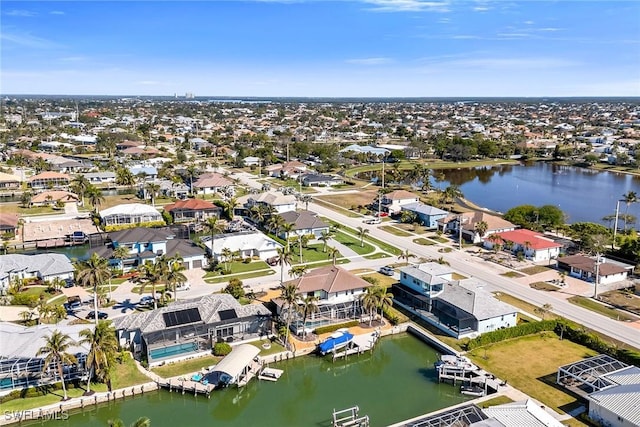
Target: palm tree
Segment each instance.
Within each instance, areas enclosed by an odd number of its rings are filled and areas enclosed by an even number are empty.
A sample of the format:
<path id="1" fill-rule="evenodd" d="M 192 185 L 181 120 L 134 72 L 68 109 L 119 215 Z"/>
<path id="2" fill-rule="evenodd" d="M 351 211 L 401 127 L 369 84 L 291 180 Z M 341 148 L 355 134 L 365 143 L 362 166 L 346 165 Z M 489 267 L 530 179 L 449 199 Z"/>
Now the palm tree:
<path id="1" fill-rule="evenodd" d="M 111 276 L 111 270 L 107 260 L 101 257 L 97 253 L 93 253 L 89 259 L 81 262 L 76 262 L 75 268 L 76 270 L 76 282 L 85 287 L 89 287 L 93 289 L 94 297 L 94 318 L 97 325 L 98 318 L 98 288 L 105 284 Z"/>
<path id="2" fill-rule="evenodd" d="M 500 235 L 493 233 L 487 237 L 487 240 L 493 244 L 493 246 L 495 253 L 499 252 L 503 239 Z"/>
<path id="3" fill-rule="evenodd" d="M 417 214 L 415 212 L 407 210 L 403 210 L 400 216 L 400 221 L 403 223 L 411 223 L 415 222 L 417 218 Z"/>
<path id="4" fill-rule="evenodd" d="M 294 224 L 284 222 L 280 227 L 279 231 L 285 235 L 286 245 L 288 251 L 290 248 L 289 236 L 290 232 L 294 230 Z"/>
<path id="5" fill-rule="evenodd" d="M 391 307 L 393 304 L 393 293 L 387 292 L 387 288 L 380 286 L 375 286 L 375 292 L 377 296 L 378 301 L 377 301 L 380 312 L 380 319 L 382 323 L 383 314 L 385 307 Z"/>
<path id="6" fill-rule="evenodd" d="M 131 188 L 135 185 L 136 179 L 130 170 L 124 167 L 119 167 L 116 171 L 116 184 L 121 185 L 127 186 Z"/>
<path id="7" fill-rule="evenodd" d="M 216 216 L 208 217 L 204 223 L 204 227 L 209 231 L 211 239 L 211 252 L 213 256 L 213 252 L 214 236 L 219 233 L 222 229 L 219 223 L 219 218 Z"/>
<path id="8" fill-rule="evenodd" d="M 162 270 L 163 268 L 161 262 L 153 263 L 148 261 L 141 267 L 142 271 L 142 276 L 138 279 L 141 283 L 139 293 L 143 293 L 147 286 L 151 286 L 152 290 L 152 295 L 154 303 L 154 309 L 157 309 L 156 288 L 159 284 L 163 282 L 164 278 Z"/>
<path id="9" fill-rule="evenodd" d="M 332 263 L 335 267 L 338 255 L 340 255 L 340 253 L 338 249 L 334 247 L 329 247 L 328 250 L 328 256 L 331 260 L 332 258 Z"/>
<path id="10" fill-rule="evenodd" d="M 142 417 L 137 420 L 134 423 L 130 424 L 130 427 L 150 427 L 151 423 L 150 419 L 146 417 Z M 120 419 L 116 419 L 114 420 L 108 420 L 107 424 L 108 426 L 109 427 L 125 427 L 125 426 L 124 422 Z"/>
<path id="11" fill-rule="evenodd" d="M 87 178 L 83 175 L 77 175 L 71 182 L 71 190 L 75 193 L 81 196 L 81 201 L 83 207 L 85 203 L 84 197 L 86 191 L 90 188 L 91 184 Z"/>
<path id="12" fill-rule="evenodd" d="M 399 260 L 406 260 L 406 264 L 408 265 L 411 258 L 415 258 L 416 256 L 413 254 L 407 249 L 405 249 L 398 257 Z"/>
<path id="13" fill-rule="evenodd" d="M 284 219 L 279 215 L 271 215 L 269 219 L 266 224 L 266 227 L 269 232 L 277 232 L 284 223 Z"/>
<path id="14" fill-rule="evenodd" d="M 361 247 L 364 247 L 364 237 L 369 233 L 369 229 L 358 226 L 357 228 L 358 236 L 360 240 L 360 243 Z"/>
<path id="15" fill-rule="evenodd" d="M 177 285 L 179 285 L 187 282 L 187 278 L 183 273 L 186 269 L 183 263 L 183 258 L 177 255 L 170 259 L 169 266 L 165 279 L 168 287 L 173 291 L 175 299 L 177 300 Z"/>
<path id="16" fill-rule="evenodd" d="M 475 224 L 475 230 L 481 240 L 487 231 L 489 226 L 487 222 L 485 221 L 479 221 L 479 222 Z"/>
<path id="17" fill-rule="evenodd" d="M 291 253 L 288 247 L 282 248 L 277 248 L 277 263 L 281 268 L 281 274 L 280 283 L 282 287 L 284 280 L 284 271 L 285 265 L 291 265 L 292 257 Z"/>
<path id="18" fill-rule="evenodd" d="M 225 270 L 227 270 L 229 269 L 228 264 L 229 260 L 231 260 L 233 253 L 230 249 L 225 247 L 226 248 L 223 248 L 221 252 L 221 256 L 223 257 L 225 266 Z"/>
<path id="19" fill-rule="evenodd" d="M 292 267 L 289 271 L 289 275 L 293 276 L 297 278 L 301 277 L 308 272 L 308 267 L 305 265 L 297 265 Z"/>
<path id="20" fill-rule="evenodd" d="M 304 298 L 299 297 L 297 302 L 296 307 L 299 313 L 303 315 L 302 323 L 303 333 L 306 336 L 306 321 L 308 316 L 319 311 L 319 309 L 317 305 L 318 297 L 314 296 L 308 296 Z"/>
<path id="21" fill-rule="evenodd" d="M 86 194 L 89 200 L 89 202 L 92 206 L 94 212 L 97 212 L 99 207 L 105 200 L 100 189 L 93 185 L 91 185 L 86 189 Z"/>
<path id="22" fill-rule="evenodd" d="M 453 203 L 453 202 L 456 198 L 460 198 L 464 197 L 463 194 L 458 185 L 453 184 L 445 188 L 445 189 L 443 193 L 445 199 L 445 203 Z"/>
<path id="23" fill-rule="evenodd" d="M 86 359 L 85 365 L 89 370 L 87 381 L 87 392 L 84 394 L 91 394 L 90 385 L 93 376 L 103 381 L 107 379 L 109 391 L 111 392 L 110 371 L 114 364 L 115 360 L 115 356 L 118 350 L 118 343 L 116 337 L 116 332 L 110 321 L 100 320 L 93 330 L 89 328 L 81 330 L 79 333 L 81 339 L 79 343 L 83 345 L 88 345 L 90 349 Z"/>
<path id="24" fill-rule="evenodd" d="M 45 341 L 45 345 L 38 350 L 37 356 L 44 356 L 43 370 L 47 370 L 52 363 L 55 365 L 62 383 L 63 395 L 63 400 L 68 400 L 67 392 L 64 377 L 63 364 L 69 365 L 77 363 L 76 357 L 68 352 L 70 346 L 75 344 L 68 335 L 64 334 L 58 330 L 54 330 L 50 335 L 44 337 Z"/>
<path id="25" fill-rule="evenodd" d="M 229 220 L 233 220 L 234 218 L 234 211 L 238 204 L 236 197 L 231 196 L 224 205 L 225 212 L 226 216 Z"/>
<path id="26" fill-rule="evenodd" d="M 365 293 L 361 294 L 360 297 L 363 308 L 368 312 L 369 316 L 369 326 L 371 326 L 374 315 L 379 305 L 379 300 L 377 291 L 375 286 L 367 287 Z"/>
<path id="27" fill-rule="evenodd" d="M 625 216 L 624 215 L 625 229 L 624 227 L 625 233 L 627 230 L 627 225 L 628 211 L 631 204 L 634 203 L 638 202 L 638 197 L 635 191 L 629 191 L 629 192 L 623 195 L 623 199 L 626 205 Z"/>
<path id="28" fill-rule="evenodd" d="M 286 304 L 287 310 L 286 324 L 285 341 L 285 346 L 289 347 L 288 346 L 288 341 L 291 321 L 294 310 L 295 303 L 296 305 L 298 288 L 295 282 L 290 282 L 286 283 L 281 283 L 280 287 L 281 293 L 281 298 L 284 302 L 283 307 L 283 311 Z"/>
<path id="29" fill-rule="evenodd" d="M 125 246 L 119 245 L 113 250 L 112 257 L 119 260 L 120 270 L 124 271 L 124 260 L 128 258 L 130 254 L 128 250 L 130 249 Z"/>
<path id="30" fill-rule="evenodd" d="M 157 194 L 160 188 L 160 185 L 152 182 L 150 182 L 145 185 L 145 188 L 149 195 L 151 200 L 151 204 L 155 207 L 155 200 L 157 196 Z"/>
<path id="31" fill-rule="evenodd" d="M 306 195 L 301 195 L 299 199 L 301 202 L 305 204 L 305 210 L 308 210 L 308 206 L 311 201 L 313 200 L 312 197 L 312 196 L 305 194 Z"/>
<path id="32" fill-rule="evenodd" d="M 22 207 L 26 208 L 30 206 L 31 205 L 31 201 L 33 196 L 31 192 L 25 191 L 27 192 L 22 193 L 20 201 Z"/>

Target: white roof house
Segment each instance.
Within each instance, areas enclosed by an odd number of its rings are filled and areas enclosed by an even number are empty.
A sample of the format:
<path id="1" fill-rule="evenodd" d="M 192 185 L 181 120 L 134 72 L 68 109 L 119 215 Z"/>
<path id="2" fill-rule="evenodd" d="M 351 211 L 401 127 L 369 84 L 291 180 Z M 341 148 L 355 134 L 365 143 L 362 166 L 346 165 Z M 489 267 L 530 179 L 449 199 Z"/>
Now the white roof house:
<path id="1" fill-rule="evenodd" d="M 483 409 L 483 412 L 492 419 L 497 420 L 502 425 L 512 427 L 563 427 L 562 423 L 556 419 L 542 407 L 530 399 L 499 405 Z M 475 427 L 475 423 L 470 426 Z"/>
<path id="2" fill-rule="evenodd" d="M 135 204 L 122 204 L 100 211 L 100 216 L 105 225 L 137 224 L 141 223 L 157 221 L 163 221 L 162 215 L 160 213 L 155 207 L 149 205 L 133 203 Z"/>
<path id="3" fill-rule="evenodd" d="M 589 416 L 593 419 L 600 421 L 604 425 L 608 425 L 624 427 L 640 427 L 640 368 L 636 366 L 628 366 L 620 370 L 601 376 L 612 384 L 586 396 L 589 401 Z"/>
<path id="4" fill-rule="evenodd" d="M 232 351 L 213 367 L 211 372 L 205 377 L 215 384 L 221 383 L 228 384 L 234 384 L 242 381 L 242 376 L 246 374 L 253 361 L 260 352 L 259 348 L 250 344 L 241 344 L 233 347 Z"/>
<path id="5" fill-rule="evenodd" d="M 281 244 L 261 233 L 256 231 L 250 231 L 248 232 L 232 233 L 215 236 L 213 240 L 205 241 L 205 245 L 212 256 L 216 261 L 223 261 L 222 251 L 226 248 L 233 252 L 240 251 L 241 257 L 245 258 L 257 256 L 264 260 L 277 255 L 277 248 L 283 248 Z"/>
<path id="6" fill-rule="evenodd" d="M 21 279 L 28 278 L 39 278 L 43 280 L 50 280 L 58 277 L 62 279 L 73 278 L 74 267 L 69 258 L 65 254 L 47 253 L 45 254 L 26 255 L 20 254 L 9 254 L 0 256 L 0 289 L 4 289 L 9 286 L 11 280 L 17 277 Z"/>

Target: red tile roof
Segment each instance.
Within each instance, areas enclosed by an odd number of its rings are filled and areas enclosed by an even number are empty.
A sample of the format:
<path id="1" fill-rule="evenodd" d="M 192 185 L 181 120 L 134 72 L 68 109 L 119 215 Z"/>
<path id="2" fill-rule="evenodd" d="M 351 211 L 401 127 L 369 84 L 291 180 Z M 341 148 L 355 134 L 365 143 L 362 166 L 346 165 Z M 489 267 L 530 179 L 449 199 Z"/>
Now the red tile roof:
<path id="1" fill-rule="evenodd" d="M 555 242 L 551 239 L 545 237 L 541 234 L 527 229 L 518 229 L 515 230 L 497 233 L 504 241 L 509 241 L 524 246 L 527 241 L 529 243 L 529 247 L 535 250 L 542 250 L 563 246 L 560 244 Z"/>
<path id="2" fill-rule="evenodd" d="M 165 206 L 164 210 L 169 212 L 175 209 L 200 210 L 213 209 L 217 209 L 218 207 L 212 203 L 208 201 L 199 199 L 188 199 L 184 200 L 181 200 L 171 204 Z"/>
<path id="3" fill-rule="evenodd" d="M 58 173 L 59 172 L 46 171 L 28 178 L 28 182 L 32 182 L 36 180 L 49 179 L 64 179 L 69 180 L 70 176 L 66 174 Z"/>

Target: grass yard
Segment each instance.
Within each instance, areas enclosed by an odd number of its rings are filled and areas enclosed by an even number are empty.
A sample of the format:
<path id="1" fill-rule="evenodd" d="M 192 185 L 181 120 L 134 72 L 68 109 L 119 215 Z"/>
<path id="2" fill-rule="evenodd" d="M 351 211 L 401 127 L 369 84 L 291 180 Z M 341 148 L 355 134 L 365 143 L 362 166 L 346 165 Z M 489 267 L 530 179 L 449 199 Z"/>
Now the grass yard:
<path id="1" fill-rule="evenodd" d="M 519 338 L 492 344 L 472 351 L 467 354 L 477 365 L 503 379 L 507 379 L 510 384 L 553 409 L 565 413 L 577 407 L 580 403 L 575 395 L 570 394 L 555 383 L 557 367 L 596 355 L 595 351 L 567 340 L 561 340 L 553 333 L 548 332 Z"/>
<path id="2" fill-rule="evenodd" d="M 372 237 L 365 237 L 365 242 L 368 240 L 379 247 L 380 249 L 389 253 L 396 256 L 402 254 L 402 251 L 398 248 L 394 246 L 382 241 Z"/>
<path id="3" fill-rule="evenodd" d="M 324 201 L 341 207 L 349 211 L 353 207 L 364 206 L 372 203 L 377 195 L 376 190 L 364 190 L 362 191 L 344 194 L 326 195 L 318 196 L 313 199 L 317 200 Z"/>
<path id="4" fill-rule="evenodd" d="M 551 269 L 550 267 L 544 266 L 537 265 L 529 267 L 528 267 L 518 270 L 519 271 L 527 275 L 533 275 L 545 272 Z"/>
<path id="5" fill-rule="evenodd" d="M 525 275 L 517 272 L 515 271 L 508 271 L 504 273 L 499 274 L 502 276 L 512 278 L 516 278 L 525 277 Z"/>
<path id="6" fill-rule="evenodd" d="M 172 363 L 150 369 L 151 371 L 164 378 L 168 378 L 197 372 L 203 369 L 216 364 L 223 358 L 209 355 L 183 361 Z"/>
<path id="7" fill-rule="evenodd" d="M 19 411 L 41 407 L 61 402 L 63 395 L 62 390 L 55 390 L 46 394 L 34 397 L 22 398 L 15 399 L 2 404 L 2 411 Z M 86 390 L 84 382 L 80 388 L 75 388 L 67 389 L 67 393 L 69 398 L 81 397 Z M 106 385 L 102 384 L 92 384 L 90 389 L 102 392 L 107 391 Z"/>
<path id="8" fill-rule="evenodd" d="M 375 249 L 371 244 L 367 243 L 366 238 L 362 247 L 360 243 L 360 239 L 347 234 L 339 230 L 334 233 L 333 239 L 342 244 L 350 248 L 359 255 L 364 255 L 371 254 Z"/>
<path id="9" fill-rule="evenodd" d="M 482 402 L 478 405 L 482 408 L 488 408 L 488 407 L 500 405 L 513 402 L 513 400 L 506 396 L 498 396 L 496 397 Z"/>
<path id="10" fill-rule="evenodd" d="M 398 281 L 392 277 L 384 275 L 380 273 L 376 272 L 372 273 L 370 273 L 362 275 L 359 276 L 362 278 L 369 277 L 373 278 L 377 280 L 379 285 L 384 287 L 386 288 L 390 288 L 393 284 L 398 283 Z"/>
<path id="11" fill-rule="evenodd" d="M 364 256 L 365 259 L 375 259 L 388 258 L 389 256 L 389 255 L 383 252 L 376 252 L 376 253 L 369 255 Z"/>
<path id="12" fill-rule="evenodd" d="M 548 292 L 552 291 L 556 291 L 560 289 L 560 288 L 554 285 L 547 282 L 542 281 L 538 281 L 530 284 L 528 285 L 532 288 L 538 290 L 548 291 Z"/>
<path id="13" fill-rule="evenodd" d="M 379 228 L 394 235 L 401 237 L 405 237 L 412 236 L 412 233 L 410 233 L 393 225 L 386 225 L 379 227 Z"/>
<path id="14" fill-rule="evenodd" d="M 600 294 L 599 297 L 602 300 L 616 307 L 624 309 L 634 313 L 640 315 L 640 297 L 631 293 L 619 290 L 615 290 Z"/>
<path id="15" fill-rule="evenodd" d="M 256 271 L 243 274 L 233 275 L 218 276 L 211 278 L 205 280 L 206 283 L 210 284 L 214 284 L 228 282 L 231 278 L 236 278 L 240 280 L 248 279 L 258 277 L 266 276 L 270 275 L 275 274 L 275 271 L 270 269 L 271 270 Z"/>
<path id="16" fill-rule="evenodd" d="M 281 345 L 279 343 L 267 340 L 260 340 L 258 341 L 253 341 L 248 343 L 260 349 L 261 351 L 259 355 L 262 356 L 266 356 L 283 352 L 286 349 Z M 270 348 L 266 349 L 261 345 L 268 342 L 270 343 Z"/>
<path id="17" fill-rule="evenodd" d="M 495 292 L 494 296 L 499 300 L 522 310 L 527 313 L 531 315 L 535 315 L 537 306 L 529 303 L 505 293 L 499 292 Z M 559 317 L 554 314 L 549 312 L 545 314 L 545 319 L 554 319 Z"/>
<path id="18" fill-rule="evenodd" d="M 568 301 L 581 307 L 619 321 L 633 321 L 638 319 L 634 316 L 630 315 L 621 310 L 609 307 L 598 302 L 590 298 L 579 296 L 572 296 Z"/>
<path id="19" fill-rule="evenodd" d="M 428 238 L 434 240 L 439 243 L 446 243 L 450 241 L 450 240 L 437 235 L 432 235 L 427 237 L 430 237 Z"/>
<path id="20" fill-rule="evenodd" d="M 261 260 L 257 260 L 249 263 L 245 263 L 240 261 L 235 261 L 228 263 L 230 274 L 236 274 L 268 269 L 270 268 L 268 264 Z M 220 272 L 214 271 L 210 271 L 205 274 L 205 279 L 208 278 L 218 277 L 221 276 Z M 226 263 L 222 262 L 218 264 L 224 267 Z"/>
<path id="21" fill-rule="evenodd" d="M 437 244 L 437 243 L 431 240 L 424 238 L 416 238 L 418 239 L 414 239 L 413 242 L 418 244 L 428 246 Z"/>
<path id="22" fill-rule="evenodd" d="M 117 389 L 126 387 L 151 381 L 148 377 L 138 370 L 134 360 L 129 353 L 124 353 L 122 363 L 116 364 L 113 375 L 112 386 L 113 389 Z"/>

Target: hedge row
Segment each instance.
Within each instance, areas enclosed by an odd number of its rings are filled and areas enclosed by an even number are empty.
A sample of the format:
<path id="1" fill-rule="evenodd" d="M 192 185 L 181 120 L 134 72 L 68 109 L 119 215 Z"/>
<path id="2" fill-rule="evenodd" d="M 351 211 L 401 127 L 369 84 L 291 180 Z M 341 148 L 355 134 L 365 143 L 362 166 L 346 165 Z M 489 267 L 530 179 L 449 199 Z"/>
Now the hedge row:
<path id="1" fill-rule="evenodd" d="M 359 321 L 355 320 L 347 322 L 341 324 L 337 324 L 320 327 L 315 329 L 314 334 L 318 335 L 335 331 L 342 328 L 347 328 L 359 325 Z"/>
<path id="2" fill-rule="evenodd" d="M 473 350 L 474 348 L 481 347 L 488 344 L 492 344 L 498 342 L 527 335 L 536 334 L 539 332 L 555 330 L 557 321 L 553 320 L 544 320 L 540 322 L 530 322 L 521 324 L 510 328 L 500 329 L 496 331 L 488 332 L 463 344 L 466 350 Z"/>
<path id="3" fill-rule="evenodd" d="M 0 398 L 0 405 L 16 399 L 43 396 L 55 391 L 63 389 L 61 381 L 56 383 L 14 390 Z M 80 388 L 81 386 L 78 380 L 65 383 L 67 389 Z"/>

